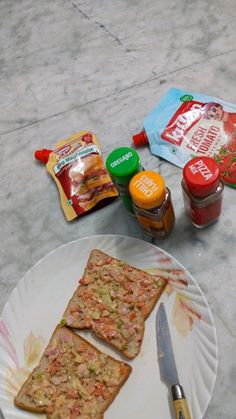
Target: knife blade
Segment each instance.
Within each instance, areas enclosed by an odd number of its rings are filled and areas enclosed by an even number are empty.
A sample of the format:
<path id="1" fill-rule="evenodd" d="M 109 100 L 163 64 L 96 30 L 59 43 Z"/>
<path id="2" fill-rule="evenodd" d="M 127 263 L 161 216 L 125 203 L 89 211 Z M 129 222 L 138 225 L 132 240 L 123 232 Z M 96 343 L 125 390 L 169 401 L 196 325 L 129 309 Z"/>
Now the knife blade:
<path id="1" fill-rule="evenodd" d="M 191 417 L 187 402 L 185 396 L 183 388 L 180 384 L 178 375 L 170 333 L 164 303 L 161 303 L 158 309 L 156 317 L 156 326 L 157 348 L 159 365 L 160 369 L 160 373 L 163 380 L 167 381 L 171 390 L 174 409 L 176 419 L 191 419 Z"/>

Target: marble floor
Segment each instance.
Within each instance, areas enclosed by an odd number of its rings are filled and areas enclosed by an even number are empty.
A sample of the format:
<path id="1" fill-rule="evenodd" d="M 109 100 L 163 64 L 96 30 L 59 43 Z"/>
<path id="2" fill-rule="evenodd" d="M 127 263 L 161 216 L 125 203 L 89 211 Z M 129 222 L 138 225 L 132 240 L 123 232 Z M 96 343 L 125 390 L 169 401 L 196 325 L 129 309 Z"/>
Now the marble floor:
<path id="1" fill-rule="evenodd" d="M 168 88 L 175 86 L 208 94 L 236 103 L 236 24 L 235 0 L 208 0 L 96 0 L 0 0 L 0 149 L 1 153 L 0 174 L 1 179 L 0 198 L 1 225 L 0 268 L 0 306 L 1 310 L 20 278 L 41 258 L 55 248 L 71 240 L 94 234 L 125 234 L 146 239 L 119 202 L 69 225 L 65 220 L 60 207 L 57 190 L 43 167 L 34 161 L 34 150 L 40 148 L 52 148 L 59 139 L 65 138 L 82 129 L 92 130 L 99 136 L 105 157 L 116 146 L 131 145 L 132 135 L 141 130 L 144 118 Z M 180 169 L 151 155 L 148 147 L 139 151 L 144 166 L 161 172 L 172 189 L 177 221 L 173 235 L 160 246 L 175 256 L 196 278 L 207 298 L 215 320 L 219 343 L 219 366 L 215 389 L 204 419 L 236 419 L 236 363 L 235 359 L 236 339 L 235 327 L 236 313 L 234 296 L 236 292 L 234 251 L 236 251 L 234 206 L 236 202 L 236 192 L 228 188 L 225 192 L 225 210 L 219 225 L 201 233 L 193 231 L 185 220 L 180 189 L 181 173 Z M 230 296 L 226 292 L 230 286 Z"/>

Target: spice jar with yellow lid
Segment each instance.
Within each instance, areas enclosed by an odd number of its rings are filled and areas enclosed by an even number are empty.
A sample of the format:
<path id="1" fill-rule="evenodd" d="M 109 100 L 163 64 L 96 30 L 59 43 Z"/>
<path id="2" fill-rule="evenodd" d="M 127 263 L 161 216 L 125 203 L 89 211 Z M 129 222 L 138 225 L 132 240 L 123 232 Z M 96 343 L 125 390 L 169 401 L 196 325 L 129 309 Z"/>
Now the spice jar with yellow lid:
<path id="1" fill-rule="evenodd" d="M 166 238 L 171 231 L 174 225 L 175 217 L 171 199 L 171 194 L 169 189 L 165 185 L 164 180 L 160 174 L 152 171 L 144 171 L 135 175 L 131 180 L 129 186 L 129 190 L 132 198 L 134 211 L 135 211 L 138 221 L 147 234 L 155 238 Z"/>

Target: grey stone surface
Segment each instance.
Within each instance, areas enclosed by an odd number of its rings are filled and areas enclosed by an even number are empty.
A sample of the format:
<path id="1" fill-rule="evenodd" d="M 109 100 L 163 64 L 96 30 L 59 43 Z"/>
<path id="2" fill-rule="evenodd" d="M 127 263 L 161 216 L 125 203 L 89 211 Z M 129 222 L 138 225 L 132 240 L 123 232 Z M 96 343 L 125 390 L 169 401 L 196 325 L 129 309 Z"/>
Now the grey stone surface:
<path id="1" fill-rule="evenodd" d="M 119 200 L 105 208 L 71 223 L 67 223 L 61 210 L 56 187 L 43 166 L 34 161 L 33 150 L 44 147 L 52 148 L 57 141 L 83 129 L 93 130 L 101 141 L 104 159 L 115 146 L 131 144 L 131 135 L 141 130 L 144 118 L 169 87 L 176 86 L 217 96 L 236 103 L 236 89 L 235 4 L 233 0 L 208 2 L 201 0 L 196 2 L 180 0 L 139 1 L 127 0 L 107 1 L 69 0 L 43 0 L 39 2 L 31 0 L 1 0 L 0 5 L 0 96 L 1 100 L 0 123 L 1 180 L 0 199 L 1 224 L 0 271 L 0 308 L 4 306 L 10 294 L 20 279 L 39 259 L 58 246 L 78 238 L 95 234 L 124 234 L 148 240 L 136 223 L 126 212 Z M 236 363 L 235 359 L 236 337 L 235 327 L 236 313 L 235 297 L 236 289 L 235 273 L 236 269 L 235 213 L 236 191 L 225 187 L 223 213 L 219 222 L 202 231 L 193 230 L 184 213 L 180 183 L 181 177 L 180 169 L 151 155 L 148 147 L 139 150 L 144 167 L 160 171 L 172 193 L 176 217 L 176 225 L 170 237 L 165 241 L 155 243 L 178 259 L 194 276 L 206 296 L 216 324 L 219 349 L 219 368 L 214 392 L 204 419 L 236 419 Z"/>

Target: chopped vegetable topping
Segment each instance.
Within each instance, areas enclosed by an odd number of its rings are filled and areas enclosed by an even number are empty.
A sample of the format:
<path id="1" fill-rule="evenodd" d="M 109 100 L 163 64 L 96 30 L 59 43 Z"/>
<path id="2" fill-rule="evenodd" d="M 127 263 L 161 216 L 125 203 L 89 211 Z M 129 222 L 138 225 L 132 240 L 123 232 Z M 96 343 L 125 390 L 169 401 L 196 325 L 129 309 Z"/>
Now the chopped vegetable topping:
<path id="1" fill-rule="evenodd" d="M 79 417 L 95 417 L 104 411 L 102 407 L 106 405 L 106 400 L 114 397 L 120 387 L 129 374 L 130 370 L 127 371 L 127 365 L 119 361 L 113 359 L 102 353 L 84 341 L 78 336 L 71 338 L 73 333 L 62 327 L 57 329 L 57 339 L 53 339 L 47 348 L 39 366 L 33 372 L 30 379 L 26 384 L 26 388 L 25 392 L 28 399 L 37 406 L 46 408 L 47 414 L 51 414 L 57 418 L 66 418 L 71 419 Z"/>
<path id="2" fill-rule="evenodd" d="M 143 335 L 144 320 L 151 311 L 158 297 L 161 293 L 167 280 L 157 275 L 152 275 L 146 272 L 132 267 L 123 262 L 109 256 L 99 251 L 94 250 L 87 265 L 85 273 L 66 311 L 65 315 L 68 325 L 74 327 L 85 327 L 92 328 L 96 334 L 104 340 L 111 342 L 112 345 L 123 351 L 130 357 L 134 357 L 139 351 Z"/>

